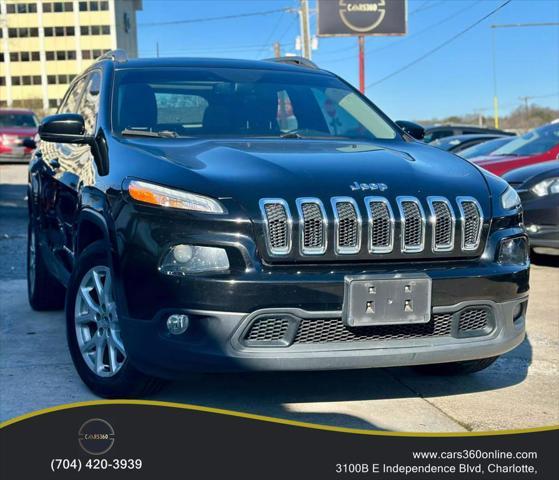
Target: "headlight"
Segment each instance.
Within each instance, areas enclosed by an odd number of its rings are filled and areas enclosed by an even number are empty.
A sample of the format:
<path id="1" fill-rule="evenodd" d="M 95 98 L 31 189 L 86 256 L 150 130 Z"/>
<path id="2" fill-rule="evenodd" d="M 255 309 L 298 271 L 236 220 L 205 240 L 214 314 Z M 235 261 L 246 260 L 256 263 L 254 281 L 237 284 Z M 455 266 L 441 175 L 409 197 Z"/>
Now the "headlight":
<path id="1" fill-rule="evenodd" d="M 520 198 L 517 192 L 513 188 L 509 186 L 506 190 L 501 197 L 501 204 L 504 209 L 508 210 L 516 208 L 520 206 L 521 202 Z"/>
<path id="2" fill-rule="evenodd" d="M 171 248 L 161 263 L 160 267 L 160 271 L 169 275 L 182 275 L 192 273 L 227 271 L 230 265 L 226 251 L 222 248 L 203 246 L 180 244 Z"/>
<path id="3" fill-rule="evenodd" d="M 555 194 L 559 193 L 559 177 L 554 177 L 542 181 L 538 183 L 531 188 L 531 192 L 540 197 L 548 195 Z"/>
<path id="4" fill-rule="evenodd" d="M 169 188 L 141 181 L 133 180 L 128 184 L 128 191 L 131 197 L 138 201 L 154 205 L 215 214 L 225 213 L 223 206 L 217 201 L 211 198 L 195 194 Z"/>
<path id="5" fill-rule="evenodd" d="M 525 237 L 516 237 L 512 238 L 508 238 L 501 240 L 499 252 L 498 262 L 502 264 L 524 264 L 528 263 L 528 243 Z"/>

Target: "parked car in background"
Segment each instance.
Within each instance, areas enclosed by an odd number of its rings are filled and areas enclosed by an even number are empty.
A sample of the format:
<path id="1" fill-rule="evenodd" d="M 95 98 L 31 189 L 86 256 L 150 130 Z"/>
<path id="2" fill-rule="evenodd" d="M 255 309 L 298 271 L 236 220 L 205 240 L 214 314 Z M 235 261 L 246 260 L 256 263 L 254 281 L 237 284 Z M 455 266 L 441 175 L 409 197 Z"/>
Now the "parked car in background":
<path id="1" fill-rule="evenodd" d="M 526 166 L 542 162 L 559 159 L 559 123 L 552 123 L 532 130 L 521 136 L 514 139 L 510 142 L 496 150 L 490 155 L 472 159 L 476 164 L 484 168 L 497 175 L 502 175 L 509 171 Z"/>
<path id="2" fill-rule="evenodd" d="M 470 147 L 492 140 L 504 138 L 504 139 L 508 139 L 511 137 L 494 134 L 466 134 L 462 135 L 458 135 L 441 138 L 429 143 L 431 145 L 446 151 L 457 153 Z"/>
<path id="3" fill-rule="evenodd" d="M 531 246 L 539 253 L 544 253 L 550 248 L 559 250 L 559 161 L 549 161 L 510 171 L 502 177 L 517 191 L 521 199 L 524 211 L 524 222 L 528 232 Z"/>
<path id="4" fill-rule="evenodd" d="M 21 162 L 26 163 L 30 160 L 32 151 L 35 147 L 34 137 L 37 132 L 39 122 L 33 111 L 24 109 L 0 109 L 0 162 L 4 162 L 8 163 L 15 162 Z"/>
<path id="5" fill-rule="evenodd" d="M 467 134 L 487 134 L 510 135 L 514 135 L 514 133 L 506 132 L 505 131 L 493 128 L 464 125 L 437 125 L 426 127 L 424 141 L 428 143 L 432 142 L 435 140 L 446 137 Z"/>
<path id="6" fill-rule="evenodd" d="M 499 148 L 503 146 L 508 143 L 516 137 L 509 136 L 503 136 L 471 146 L 460 151 L 459 155 L 463 158 L 468 159 L 468 160 L 477 157 L 489 155 Z"/>

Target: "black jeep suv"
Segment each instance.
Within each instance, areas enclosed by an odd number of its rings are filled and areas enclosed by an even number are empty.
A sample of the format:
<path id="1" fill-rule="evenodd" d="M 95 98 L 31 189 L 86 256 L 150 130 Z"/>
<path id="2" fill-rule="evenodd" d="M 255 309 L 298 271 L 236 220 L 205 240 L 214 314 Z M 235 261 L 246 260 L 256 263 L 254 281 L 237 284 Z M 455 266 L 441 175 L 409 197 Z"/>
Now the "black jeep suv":
<path id="1" fill-rule="evenodd" d="M 30 304 L 37 310 L 65 306 L 69 349 L 82 380 L 101 396 L 139 396 L 154 391 L 163 379 L 177 378 L 189 371 L 341 369 L 414 365 L 431 372 L 464 373 L 480 370 L 524 340 L 529 270 L 526 238 L 518 196 L 507 183 L 458 157 L 416 141 L 423 129 L 408 122 L 394 123 L 341 78 L 302 60 L 252 61 L 205 59 L 127 59 L 119 50 L 106 54 L 73 81 L 57 114 L 46 118 L 39 127 L 41 140 L 30 166 L 28 276 Z"/>

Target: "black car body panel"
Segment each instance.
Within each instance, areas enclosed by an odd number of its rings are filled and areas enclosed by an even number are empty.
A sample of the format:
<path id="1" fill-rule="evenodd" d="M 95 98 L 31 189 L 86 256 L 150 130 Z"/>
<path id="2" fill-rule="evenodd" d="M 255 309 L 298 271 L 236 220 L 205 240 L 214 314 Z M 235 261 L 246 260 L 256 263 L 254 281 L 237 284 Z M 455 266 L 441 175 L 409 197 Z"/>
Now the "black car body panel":
<path id="1" fill-rule="evenodd" d="M 559 178 L 559 161 L 545 162 L 514 170 L 505 174 L 503 178 L 509 182 L 517 191 L 522 201 L 524 212 L 524 222 L 526 226 L 532 247 L 538 247 L 559 249 L 559 193 L 539 196 L 532 191 L 533 187 L 539 183 L 548 179 Z"/>
<path id="2" fill-rule="evenodd" d="M 529 286 L 529 263 L 506 265 L 498 262 L 500 244 L 503 239 L 525 236 L 520 208 L 505 210 L 500 199 L 508 184 L 463 159 L 412 139 L 381 113 L 396 133 L 395 139 L 370 141 L 291 138 L 157 138 L 126 136 L 112 130 L 111 115 L 115 69 L 149 69 L 153 67 L 266 69 L 299 73 L 303 67 L 267 62 L 174 59 L 136 60 L 121 63 L 104 58 L 73 82 L 63 105 L 76 90 L 87 106 L 88 95 L 98 95 L 98 107 L 81 111 L 93 139 L 92 146 L 41 142 L 30 165 L 30 213 L 40 225 L 40 247 L 53 274 L 66 286 L 80 254 L 91 243 L 102 239 L 110 250 L 122 335 L 131 362 L 144 372 L 174 378 L 186 370 L 354 368 L 456 361 L 495 356 L 513 348 L 524 339 L 524 316 Z M 339 323 L 345 298 L 344 280 L 353 275 L 379 275 L 394 277 L 404 273 L 432 278 L 432 309 L 446 325 L 444 335 L 421 329 L 398 336 L 402 325 L 388 328 L 390 335 L 379 342 L 370 330 L 355 331 Z M 159 270 L 163 258 L 177 243 L 225 248 L 230 265 L 227 271 L 172 276 Z M 136 180 L 214 198 L 223 205 L 225 213 L 209 214 L 145 204 L 131 198 L 127 187 Z M 328 222 L 325 252 L 320 255 L 303 255 L 296 199 L 309 197 L 322 201 Z M 351 196 L 363 217 L 359 252 L 342 255 L 335 250 L 335 220 L 331 199 Z M 290 252 L 280 256 L 269 253 L 265 222 L 259 202 L 267 198 L 284 199 L 293 217 Z M 393 249 L 385 254 L 368 252 L 369 233 L 365 197 L 382 195 L 394 209 Z M 418 252 L 405 252 L 399 247 L 403 233 L 397 198 L 416 197 L 424 212 L 423 248 Z M 246 339 L 253 325 L 264 315 L 286 316 L 299 333 L 283 345 L 251 345 Z M 429 197 L 445 197 L 455 217 L 451 228 L 455 236 L 451 249 L 435 251 Z M 466 250 L 460 245 L 465 226 L 459 203 L 461 196 L 477 200 L 482 228 L 477 246 Z M 458 314 L 476 308 L 487 321 L 472 334 L 460 334 Z M 164 325 L 169 314 L 187 312 L 192 324 L 184 335 L 171 335 Z M 316 329 L 321 324 L 338 332 L 334 337 L 316 332 L 301 342 L 302 328 Z M 305 69 L 309 74 L 334 76 L 327 72 Z"/>

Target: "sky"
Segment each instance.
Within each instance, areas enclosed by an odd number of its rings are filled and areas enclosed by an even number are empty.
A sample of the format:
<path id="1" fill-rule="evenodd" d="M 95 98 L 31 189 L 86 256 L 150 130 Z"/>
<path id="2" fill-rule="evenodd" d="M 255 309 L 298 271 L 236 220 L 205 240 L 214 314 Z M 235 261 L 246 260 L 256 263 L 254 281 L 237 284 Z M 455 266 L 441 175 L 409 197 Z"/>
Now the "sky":
<path id="1" fill-rule="evenodd" d="M 496 13 L 449 44 L 407 69 L 381 82 L 377 82 L 434 49 L 502 4 L 506 0 L 408 0 L 408 34 L 401 37 L 367 37 L 366 42 L 366 95 L 393 119 L 429 119 L 477 112 L 492 115 L 494 85 L 493 74 L 492 35 L 495 41 L 496 84 L 501 113 L 505 114 L 523 104 L 521 97 L 528 96 L 531 103 L 559 109 L 559 25 L 553 26 L 491 29 L 492 24 L 559 22 L 559 0 L 514 0 Z M 299 35 L 298 0 L 143 0 L 143 10 L 138 13 L 139 56 L 154 57 L 159 47 L 159 56 L 212 57 L 259 59 L 273 57 L 273 42 L 280 42 L 283 53 L 297 54 L 295 39 Z M 321 38 L 311 57 L 320 67 L 335 73 L 358 87 L 357 38 Z M 311 33 L 316 34 L 316 0 L 309 0 L 311 11 Z M 238 16 L 292 7 L 293 11 L 279 12 L 253 16 Z M 218 16 L 236 16 L 230 19 L 207 20 Z M 164 24 L 183 20 L 201 20 L 188 23 Z"/>

